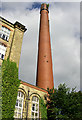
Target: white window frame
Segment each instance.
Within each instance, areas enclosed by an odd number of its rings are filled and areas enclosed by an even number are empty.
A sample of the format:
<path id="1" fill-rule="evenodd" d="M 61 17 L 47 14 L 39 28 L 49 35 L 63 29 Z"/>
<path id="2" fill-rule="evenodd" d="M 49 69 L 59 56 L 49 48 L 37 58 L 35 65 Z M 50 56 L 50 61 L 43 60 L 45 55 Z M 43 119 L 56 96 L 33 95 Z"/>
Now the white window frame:
<path id="1" fill-rule="evenodd" d="M 32 103 L 31 114 L 32 119 L 36 119 L 39 118 L 39 98 L 37 96 L 33 96 L 32 99 Z M 32 108 L 34 107 L 34 111 Z M 32 114 L 33 112 L 34 114 L 33 116 Z M 33 106 L 34 103 L 35 107 Z M 35 115 L 36 113 L 37 115 L 38 116 Z M 35 110 L 38 109 L 37 111 Z M 33 100 L 34 99 L 36 100 Z M 37 107 L 36 108 L 36 106 L 37 106 Z"/>
<path id="2" fill-rule="evenodd" d="M 19 90 L 17 97 L 16 103 L 19 103 L 17 104 L 19 105 L 15 105 L 14 117 L 15 118 L 22 118 L 23 108 L 24 99 L 24 94 L 20 91 Z M 21 103 L 21 107 L 20 108 L 20 103 Z M 16 113 L 17 115 L 16 117 L 15 115 Z M 20 102 L 21 100 L 22 102 L 22 103 Z M 20 96 L 22 96 L 23 94 L 23 97 Z M 20 117 L 19 116 L 20 113 Z M 17 102 L 17 101 L 18 101 L 19 102 Z M 20 112 L 19 110 L 20 109 Z"/>
<path id="3" fill-rule="evenodd" d="M 3 60 L 5 55 L 6 49 L 7 47 L 3 45 L 5 44 L 0 44 L 0 59 L 2 59 Z M 2 56 L 3 56 L 3 57 L 2 58 Z"/>
<path id="4" fill-rule="evenodd" d="M 10 31 L 7 27 L 3 26 L 2 26 L 0 30 L 0 38 L 2 38 L 2 40 L 4 35 L 4 41 L 5 40 L 8 42 L 9 37 L 10 33 Z"/>

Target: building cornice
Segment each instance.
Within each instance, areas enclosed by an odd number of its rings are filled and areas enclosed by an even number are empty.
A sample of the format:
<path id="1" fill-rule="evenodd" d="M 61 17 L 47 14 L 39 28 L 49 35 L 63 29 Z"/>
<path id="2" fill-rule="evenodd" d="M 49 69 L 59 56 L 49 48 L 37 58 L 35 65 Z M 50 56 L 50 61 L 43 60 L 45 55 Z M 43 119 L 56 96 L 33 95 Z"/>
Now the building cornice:
<path id="1" fill-rule="evenodd" d="M 31 84 L 27 83 L 23 81 L 21 81 L 21 85 L 22 84 L 35 89 L 43 92 L 48 93 L 47 90 L 44 89 L 37 86 L 35 86 Z"/>

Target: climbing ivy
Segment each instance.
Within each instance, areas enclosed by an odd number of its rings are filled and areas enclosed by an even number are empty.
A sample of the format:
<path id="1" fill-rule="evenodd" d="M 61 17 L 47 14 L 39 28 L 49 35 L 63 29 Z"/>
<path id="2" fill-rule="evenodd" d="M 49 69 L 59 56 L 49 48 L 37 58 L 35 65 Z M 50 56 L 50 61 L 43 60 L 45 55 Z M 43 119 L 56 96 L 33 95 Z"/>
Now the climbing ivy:
<path id="1" fill-rule="evenodd" d="M 46 120 L 47 118 L 47 108 L 46 104 L 45 104 L 43 99 L 41 97 L 39 101 L 41 101 L 39 103 L 41 115 L 42 120 Z"/>
<path id="2" fill-rule="evenodd" d="M 14 115 L 14 112 L 16 101 L 17 96 L 18 88 L 20 84 L 20 80 L 18 78 L 18 69 L 15 62 L 8 61 L 10 60 L 8 59 L 6 60 L 4 60 L 2 64 L 2 117 L 3 119 L 8 118 L 12 119 Z"/>

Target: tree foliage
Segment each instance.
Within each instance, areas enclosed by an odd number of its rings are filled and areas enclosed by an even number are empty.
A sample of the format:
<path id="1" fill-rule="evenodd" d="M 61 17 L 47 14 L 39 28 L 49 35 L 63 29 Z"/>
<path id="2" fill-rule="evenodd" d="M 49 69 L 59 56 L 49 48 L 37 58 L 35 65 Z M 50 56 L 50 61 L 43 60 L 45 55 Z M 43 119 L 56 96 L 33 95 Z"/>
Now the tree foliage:
<path id="1" fill-rule="evenodd" d="M 18 69 L 16 65 L 16 63 L 8 61 L 10 60 L 8 58 L 6 62 L 6 60 L 3 61 L 2 66 L 2 117 L 3 119 L 8 118 L 12 119 L 14 115 L 14 112 L 16 101 L 17 96 L 18 88 L 20 84 L 20 80 L 18 78 Z"/>
<path id="2" fill-rule="evenodd" d="M 58 89 L 53 89 L 55 90 L 51 89 L 51 90 L 48 89 L 49 98 L 48 105 L 48 119 L 57 120 L 81 120 L 82 118 L 81 112 L 82 110 L 82 101 L 81 103 L 82 99 L 82 93 L 81 91 L 77 92 L 76 92 L 74 87 L 71 92 L 69 88 L 66 88 L 68 87 L 64 84 L 62 85 L 61 83 L 58 87 Z"/>

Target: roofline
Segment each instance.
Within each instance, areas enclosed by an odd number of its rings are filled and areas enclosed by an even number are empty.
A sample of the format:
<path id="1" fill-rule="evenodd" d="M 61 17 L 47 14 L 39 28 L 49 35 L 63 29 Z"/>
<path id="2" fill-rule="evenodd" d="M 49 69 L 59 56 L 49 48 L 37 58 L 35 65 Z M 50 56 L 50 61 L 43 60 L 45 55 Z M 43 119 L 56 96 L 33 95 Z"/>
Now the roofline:
<path id="1" fill-rule="evenodd" d="M 7 22 L 12 25 L 13 25 L 14 28 L 14 24 L 10 22 L 4 18 L 0 16 L 0 19 L 1 19 Z M 2 20 L 0 20 L 0 21 L 1 21 Z"/>
<path id="2" fill-rule="evenodd" d="M 41 91 L 47 93 L 48 93 L 47 90 L 44 89 L 34 85 L 27 83 L 23 81 L 21 81 L 21 84 L 28 86 Z"/>
<path id="3" fill-rule="evenodd" d="M 19 24 L 23 27 L 19 30 L 24 30 L 24 32 L 27 30 L 24 25 L 23 26 L 20 22 L 16 21 L 14 24 L 10 22 L 4 18 L 0 16 L 0 21 L 3 21 L 5 23 L 4 21 L 8 22 L 6 24 L 12 27 L 15 28 L 16 25 Z M 9 23 L 10 24 L 8 24 L 8 23 Z"/>

